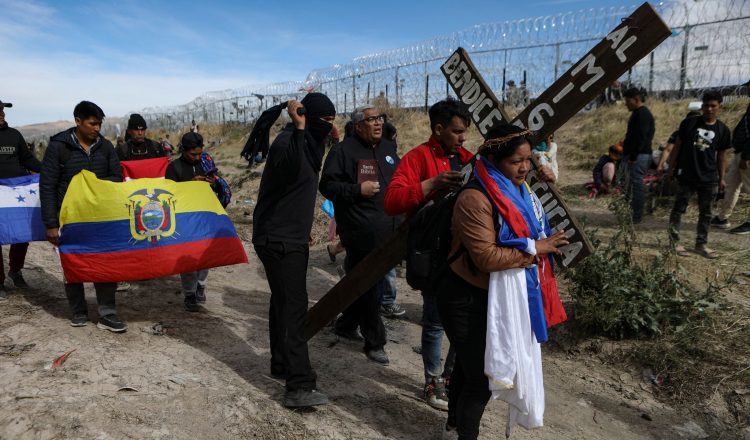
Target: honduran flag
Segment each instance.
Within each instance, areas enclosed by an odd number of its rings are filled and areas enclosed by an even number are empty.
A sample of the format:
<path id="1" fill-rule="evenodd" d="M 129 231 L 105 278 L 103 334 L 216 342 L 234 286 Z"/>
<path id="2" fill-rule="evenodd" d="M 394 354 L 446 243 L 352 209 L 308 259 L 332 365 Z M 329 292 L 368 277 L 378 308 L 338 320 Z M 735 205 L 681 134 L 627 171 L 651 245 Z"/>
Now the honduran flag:
<path id="1" fill-rule="evenodd" d="M 168 156 L 148 159 L 125 161 L 120 162 L 124 181 L 128 181 L 133 179 L 148 178 L 164 178 L 169 162 Z"/>
<path id="2" fill-rule="evenodd" d="M 39 174 L 30 175 L 7 179 L 0 179 L 0 245 L 20 243 L 26 243 L 32 241 L 46 241 L 46 229 L 41 219 L 41 211 L 39 195 Z"/>
<path id="3" fill-rule="evenodd" d="M 247 256 L 233 225 L 207 182 L 178 182 L 162 179 L 140 179 L 119 183 L 100 180 L 91 172 L 83 171 L 73 178 L 64 198 L 60 215 L 60 242 L 59 251 L 66 282 L 110 282 L 149 279 L 203 269 L 248 262 Z"/>

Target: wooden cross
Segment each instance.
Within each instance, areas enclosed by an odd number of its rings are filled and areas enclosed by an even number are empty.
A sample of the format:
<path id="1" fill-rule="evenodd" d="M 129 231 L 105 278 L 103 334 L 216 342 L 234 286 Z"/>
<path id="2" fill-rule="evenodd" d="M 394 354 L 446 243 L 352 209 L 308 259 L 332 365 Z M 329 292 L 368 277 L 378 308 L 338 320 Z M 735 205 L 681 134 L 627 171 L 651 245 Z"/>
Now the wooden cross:
<path id="1" fill-rule="evenodd" d="M 513 120 L 508 117 L 499 101 L 477 71 L 464 49 L 458 48 L 440 68 L 460 100 L 466 105 L 481 134 L 485 136 L 496 125 L 511 123 L 533 131 L 533 146 L 561 126 L 603 90 L 654 49 L 672 33 L 650 4 L 644 3 L 609 34 Z M 393 234 L 358 264 L 309 310 L 305 330 L 306 339 L 311 338 L 378 281 L 392 268 L 404 259 L 407 249 L 408 222 L 404 222 Z M 539 181 L 535 172 L 531 172 L 529 178 L 532 188 L 542 202 L 553 226 L 566 231 L 570 244 L 566 246 L 560 264 L 570 267 L 591 253 L 592 248 L 582 229 L 573 216 L 554 185 Z"/>

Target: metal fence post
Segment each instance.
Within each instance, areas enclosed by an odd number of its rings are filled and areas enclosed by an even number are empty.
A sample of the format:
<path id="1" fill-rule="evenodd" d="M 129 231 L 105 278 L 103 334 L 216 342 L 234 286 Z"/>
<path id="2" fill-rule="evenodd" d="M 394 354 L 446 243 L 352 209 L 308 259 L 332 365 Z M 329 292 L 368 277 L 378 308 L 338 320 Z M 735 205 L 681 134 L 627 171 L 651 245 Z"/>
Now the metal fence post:
<path id="1" fill-rule="evenodd" d="M 681 61 L 680 76 L 680 84 L 679 95 L 682 99 L 685 97 L 686 77 L 688 57 L 688 50 L 690 30 L 691 28 L 689 25 L 684 28 L 684 34 L 685 36 L 682 49 Z"/>

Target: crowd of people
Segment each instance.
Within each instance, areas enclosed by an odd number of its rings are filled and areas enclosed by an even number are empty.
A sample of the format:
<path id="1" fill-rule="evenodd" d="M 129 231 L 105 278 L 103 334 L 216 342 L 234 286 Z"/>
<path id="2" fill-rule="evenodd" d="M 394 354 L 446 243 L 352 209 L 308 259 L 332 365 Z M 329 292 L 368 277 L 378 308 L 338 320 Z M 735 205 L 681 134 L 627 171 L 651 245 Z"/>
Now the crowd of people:
<path id="1" fill-rule="evenodd" d="M 346 253 L 343 271 L 349 272 L 405 221 L 450 190 L 457 194 L 451 222 L 452 241 L 449 262 L 431 286 L 422 290 L 421 352 L 424 372 L 423 394 L 428 405 L 447 412 L 445 434 L 463 439 L 477 438 L 484 408 L 497 386 L 486 351 L 499 350 L 496 340 L 488 345 L 486 335 L 499 306 L 488 300 L 502 295 L 528 297 L 531 326 L 538 342 L 546 340 L 546 323 L 542 297 L 557 292 L 550 257 L 568 243 L 563 231 L 552 233 L 541 203 L 525 182 L 535 155 L 540 179 L 553 182 L 558 178 L 557 147 L 553 135 L 532 146 L 532 133 L 513 125 L 493 129 L 475 157 L 464 145 L 471 120 L 464 106 L 453 98 L 440 101 L 429 108 L 430 137 L 400 158 L 395 141 L 395 128 L 376 105 L 355 108 L 343 139 L 327 150 L 337 111 L 325 94 L 310 92 L 301 101 L 292 100 L 285 104 L 290 121 L 268 147 L 253 219 L 252 243 L 264 268 L 271 292 L 269 308 L 270 374 L 286 382 L 283 406 L 294 408 L 328 404 L 328 397 L 317 388 L 317 374 L 311 364 L 304 330 L 308 311 L 307 274 L 310 236 L 318 192 L 332 202 L 339 243 L 327 249 L 332 262 L 341 251 Z M 750 128 L 746 112 L 734 134 L 718 119 L 723 97 L 714 91 L 703 95 L 701 115 L 686 117 L 675 134 L 671 150 L 664 155 L 659 171 L 675 178 L 679 184 L 669 222 L 670 236 L 679 254 L 686 251 L 679 243 L 680 220 L 693 194 L 697 194 L 700 214 L 695 252 L 714 259 L 716 252 L 707 247 L 709 225 L 729 228 L 727 218 L 736 202 L 740 186 L 749 184 Z M 41 210 L 49 243 L 59 244 L 59 213 L 68 185 L 80 170 L 89 170 L 105 181 L 122 182 L 120 162 L 169 156 L 167 144 L 146 138 L 146 120 L 138 114 L 130 115 L 126 139 L 116 147 L 100 134 L 104 113 L 95 103 L 83 101 L 74 108 L 75 126 L 52 137 L 41 162 L 34 158 L 19 132 L 7 126 L 4 110 L 12 105 L 0 102 L 0 179 L 40 172 Z M 594 186 L 600 194 L 613 191 L 617 174 L 626 174 L 634 224 L 643 218 L 644 176 L 650 166 L 655 123 L 641 90 L 631 88 L 623 93 L 631 115 L 623 143 L 611 146 L 594 169 Z M 380 365 L 389 365 L 384 317 L 401 317 L 390 272 L 347 307 L 334 323 L 334 334 L 361 342 L 365 358 Z M 220 181 L 214 169 L 205 169 L 202 138 L 195 123 L 180 141 L 181 156 L 168 165 L 165 178 L 179 182 L 200 181 L 210 184 L 220 198 Z M 100 328 L 116 332 L 128 330 L 116 311 L 117 283 L 95 283 Z M 187 310 L 198 311 L 206 300 L 207 270 L 180 274 Z M 83 284 L 65 283 L 73 327 L 89 323 Z M 20 288 L 27 286 L 21 272 L 28 244 L 11 245 L 8 277 Z M 718 192 L 726 192 L 720 215 L 712 217 L 711 202 Z M 736 152 L 728 173 L 725 152 L 732 145 Z M 461 171 L 471 162 L 475 169 L 467 183 Z M 444 332 L 450 344 L 446 360 L 442 360 Z M 0 265 L 0 293 L 4 298 L 4 271 Z M 747 222 L 734 232 L 750 233 Z"/>
<path id="2" fill-rule="evenodd" d="M 41 162 L 29 151 L 20 132 L 8 126 L 5 120 L 5 109 L 13 106 L 9 103 L 0 103 L 0 179 L 11 178 L 39 172 L 39 196 L 41 208 L 41 219 L 46 229 L 46 239 L 57 247 L 60 239 L 60 210 L 68 187 L 73 177 L 83 170 L 92 171 L 99 179 L 122 183 L 123 175 L 120 162 L 164 157 L 168 155 L 160 143 L 146 137 L 147 123 L 140 114 L 132 114 L 129 118 L 125 141 L 116 147 L 100 133 L 105 114 L 101 108 L 93 102 L 81 101 L 73 110 L 75 126 L 51 137 Z M 193 180 L 208 182 L 219 195 L 221 179 L 216 173 L 208 176 L 202 164 L 203 154 L 203 139 L 199 133 L 189 132 L 182 137 L 180 157 L 170 163 L 166 170 L 166 177 L 178 182 Z M 105 283 L 94 283 L 98 308 L 97 327 L 117 333 L 126 332 L 127 324 L 117 316 L 116 292 L 128 283 L 109 282 Z M 64 288 L 71 312 L 70 325 L 76 327 L 88 325 L 89 319 L 83 284 L 64 282 Z M 205 302 L 205 284 L 208 271 L 181 274 L 186 308 L 192 311 L 198 311 L 198 304 Z M 29 288 L 21 273 L 29 243 L 17 243 L 10 246 L 9 270 L 8 276 L 17 288 Z M 5 272 L 0 258 L 0 299 L 5 299 L 8 295 L 3 283 Z"/>
<path id="3" fill-rule="evenodd" d="M 750 125 L 748 121 L 750 110 L 746 111 L 733 131 L 719 118 L 724 97 L 717 91 L 709 91 L 703 94 L 699 111 L 691 109 L 660 151 L 655 154 L 652 147 L 655 130 L 655 120 L 645 103 L 647 94 L 640 88 L 630 88 L 624 92 L 625 103 L 631 114 L 624 139 L 610 146 L 608 153 L 600 158 L 593 170 L 592 195 L 606 194 L 623 190 L 630 201 L 633 224 L 642 223 L 647 186 L 650 181 L 664 180 L 662 187 L 670 188 L 674 195 L 673 207 L 670 213 L 668 230 L 671 242 L 677 254 L 685 256 L 691 252 L 680 242 L 681 220 L 695 194 L 698 204 L 698 216 L 695 245 L 692 252 L 710 259 L 718 258 L 718 253 L 707 245 L 710 226 L 728 230 L 731 226 L 728 220 L 737 202 L 742 187 L 749 188 L 748 161 L 750 157 Z M 750 220 L 728 231 L 734 234 L 750 234 Z M 719 200 L 719 213 L 713 216 L 712 205 Z M 733 159 L 729 164 L 726 155 L 730 148 L 734 149 Z M 750 89 L 750 81 L 744 85 Z"/>

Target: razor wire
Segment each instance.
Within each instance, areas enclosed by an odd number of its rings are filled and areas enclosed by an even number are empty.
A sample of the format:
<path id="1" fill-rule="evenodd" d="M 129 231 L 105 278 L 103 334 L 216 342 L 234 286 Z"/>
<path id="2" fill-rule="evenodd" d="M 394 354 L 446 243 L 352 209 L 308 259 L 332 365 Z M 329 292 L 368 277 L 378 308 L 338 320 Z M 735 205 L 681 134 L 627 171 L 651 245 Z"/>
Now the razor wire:
<path id="1" fill-rule="evenodd" d="M 387 106 L 409 108 L 424 108 L 453 94 L 440 70 L 442 63 L 459 46 L 466 48 L 487 83 L 506 106 L 522 108 L 539 95 L 632 12 L 636 5 L 590 9 L 553 15 L 478 25 L 468 29 L 407 46 L 354 58 L 349 62 L 311 71 L 305 80 L 246 87 L 207 93 L 182 106 L 143 109 L 144 116 L 157 126 L 176 128 L 192 122 L 252 122 L 265 108 L 288 99 L 298 99 L 310 90 L 328 94 L 339 113 L 348 113 L 358 106 L 376 101 Z M 639 86 L 654 94 L 675 98 L 697 95 L 707 89 L 723 88 L 729 94 L 739 94 L 739 85 L 750 79 L 750 0 L 675 0 L 655 4 L 656 10 L 672 30 L 672 35 L 651 53 L 635 65 L 602 95 L 601 101 L 615 100 L 626 86 Z"/>

